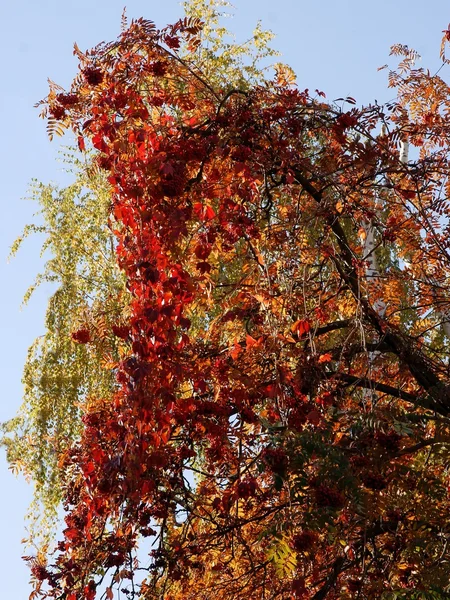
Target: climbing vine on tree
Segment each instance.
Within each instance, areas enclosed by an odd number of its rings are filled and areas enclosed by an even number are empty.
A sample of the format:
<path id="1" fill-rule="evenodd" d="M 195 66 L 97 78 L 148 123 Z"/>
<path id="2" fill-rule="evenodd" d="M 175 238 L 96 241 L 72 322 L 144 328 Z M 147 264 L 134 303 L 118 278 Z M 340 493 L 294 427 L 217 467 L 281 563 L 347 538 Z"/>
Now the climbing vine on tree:
<path id="1" fill-rule="evenodd" d="M 61 153 L 66 170 L 74 181 L 65 188 L 34 182 L 30 190 L 30 198 L 39 205 L 39 213 L 36 222 L 27 226 L 12 248 L 11 255 L 15 255 L 28 236 L 37 234 L 44 237 L 42 252 L 50 257 L 23 299 L 26 303 L 36 287 L 45 281 L 56 288 L 49 301 L 44 335 L 38 337 L 30 348 L 24 370 L 24 402 L 17 416 L 2 426 L 2 442 L 7 448 L 7 457 L 14 472 L 22 472 L 34 481 L 35 497 L 29 512 L 30 521 L 28 541 L 34 545 L 48 544 L 55 532 L 65 473 L 58 466 L 62 455 L 79 434 L 81 423 L 80 404 L 89 396 L 111 397 L 115 389 L 116 379 L 110 364 L 118 358 L 123 342 L 113 333 L 112 324 L 126 318 L 130 298 L 115 256 L 114 241 L 109 223 L 110 217 L 111 187 L 103 170 L 99 169 L 91 153 L 80 154 L 72 147 Z M 195 62 L 215 85 L 247 87 L 264 81 L 268 61 L 278 55 L 270 46 L 273 35 L 258 25 L 249 40 L 238 43 L 223 24 L 224 11 L 231 5 L 224 0 L 190 0 L 183 5 L 187 17 L 202 17 L 201 46 L 196 50 Z M 91 328 L 95 342 L 87 346 L 79 345 L 71 332 Z M 191 52 L 181 44 L 178 53 L 182 56 Z M 127 19 L 124 13 L 122 27 L 127 28 Z M 55 86 L 59 93 L 65 91 Z"/>
<path id="2" fill-rule="evenodd" d="M 118 384 L 112 395 L 91 395 L 83 401 L 80 434 L 59 460 L 65 474 L 65 528 L 54 554 L 29 558 L 37 595 L 70 600 L 119 597 L 180 599 L 193 598 L 448 598 L 448 460 L 450 396 L 448 337 L 449 217 L 449 161 L 446 117 L 450 110 L 449 89 L 442 78 L 414 67 L 415 53 L 400 45 L 392 49 L 402 62 L 389 79 L 399 98 L 387 106 L 357 107 L 352 97 L 338 105 L 327 103 L 322 92 L 297 89 L 289 69 L 279 67 L 274 81 L 232 86 L 213 79 L 197 60 L 201 53 L 202 21 L 192 16 L 161 30 L 144 18 L 132 22 L 114 42 L 101 44 L 85 54 L 76 49 L 81 68 L 68 93 L 52 85 L 44 104 L 50 132 L 71 127 L 81 149 L 93 147 L 95 165 L 104 172 L 111 189 L 110 226 L 117 258 L 130 298 L 127 317 L 110 325 L 124 349 L 109 367 Z M 96 330 L 87 323 L 72 333 L 72 339 L 86 349 L 100 347 Z"/>

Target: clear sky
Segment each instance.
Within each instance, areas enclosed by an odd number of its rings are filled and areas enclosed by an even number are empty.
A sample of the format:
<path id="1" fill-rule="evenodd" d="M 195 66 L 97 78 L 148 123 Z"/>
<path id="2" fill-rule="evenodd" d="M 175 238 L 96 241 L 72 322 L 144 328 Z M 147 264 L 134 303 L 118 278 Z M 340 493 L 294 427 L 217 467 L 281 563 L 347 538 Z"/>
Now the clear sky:
<path id="1" fill-rule="evenodd" d="M 50 143 L 46 137 L 45 126 L 32 105 L 47 94 L 47 76 L 64 86 L 69 85 L 76 68 L 76 60 L 72 55 L 73 41 L 85 50 L 101 41 L 115 38 L 120 29 L 120 17 L 126 0 L 4 0 L 0 4 L 0 21 L 3 25 L 0 40 L 1 55 L 0 112 L 2 116 L 0 155 L 0 279 L 3 291 L 0 296 L 3 317 L 0 322 L 0 378 L 1 384 L 0 421 L 13 416 L 21 401 L 21 372 L 27 349 L 35 337 L 43 333 L 43 319 L 48 289 L 38 292 L 24 311 L 19 310 L 22 296 L 41 265 L 36 242 L 29 241 L 11 264 L 6 263 L 9 247 L 37 208 L 24 199 L 30 179 L 37 178 L 44 182 L 64 180 L 57 158 L 58 141 Z M 376 72 L 378 67 L 388 62 L 389 47 L 395 42 L 413 46 L 423 57 L 423 65 L 435 72 L 439 67 L 439 48 L 442 32 L 450 19 L 449 0 L 378 0 L 374 3 L 363 0 L 234 0 L 235 16 L 229 26 L 241 41 L 249 37 L 258 18 L 277 35 L 274 46 L 282 52 L 282 60 L 292 66 L 297 74 L 300 88 L 323 89 L 329 99 L 350 95 L 360 103 L 390 100 L 394 93 L 386 87 L 387 71 Z M 21 561 L 22 550 L 20 541 L 24 534 L 24 515 L 31 496 L 30 487 L 21 479 L 17 480 L 8 472 L 2 451 L 0 457 L 0 521 L 1 525 L 0 560 L 2 571 L 1 597 L 10 600 L 26 600 L 30 592 L 28 571 Z M 128 0 L 127 13 L 130 18 L 142 16 L 154 20 L 159 27 L 172 22 L 183 14 L 177 0 Z M 449 78 L 448 68 L 440 72 L 443 77 Z"/>

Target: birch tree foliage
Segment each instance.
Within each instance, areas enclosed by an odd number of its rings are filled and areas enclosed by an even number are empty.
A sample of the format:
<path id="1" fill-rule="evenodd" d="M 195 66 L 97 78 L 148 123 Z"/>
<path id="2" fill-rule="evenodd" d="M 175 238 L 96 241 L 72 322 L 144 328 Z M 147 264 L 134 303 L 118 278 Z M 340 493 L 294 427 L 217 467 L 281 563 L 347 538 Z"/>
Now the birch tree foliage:
<path id="1" fill-rule="evenodd" d="M 54 290 L 49 300 L 42 335 L 36 339 L 29 349 L 23 375 L 24 392 L 23 403 L 16 417 L 4 424 L 2 443 L 7 447 L 7 458 L 14 473 L 21 472 L 33 480 L 35 487 L 35 499 L 30 510 L 32 537 L 36 542 L 38 530 L 46 536 L 52 531 L 61 497 L 64 474 L 58 466 L 61 455 L 81 432 L 80 407 L 91 397 L 110 397 L 116 387 L 114 370 L 110 366 L 120 357 L 122 342 L 120 336 L 114 334 L 111 326 L 126 318 L 129 299 L 123 275 L 116 261 L 110 214 L 111 192 L 107 179 L 89 154 L 81 155 L 70 149 L 63 154 L 65 165 L 73 177 L 73 183 L 64 188 L 35 181 L 30 188 L 30 197 L 39 207 L 36 223 L 28 225 L 12 246 L 11 257 L 18 252 L 26 238 L 31 235 L 43 235 L 42 253 L 45 267 L 25 294 L 24 305 L 28 302 L 35 288 L 42 283 L 52 283 Z M 213 85 L 226 89 L 237 86 L 244 88 L 264 81 L 269 64 L 277 54 L 269 45 L 274 35 L 257 25 L 249 40 L 237 42 L 223 23 L 224 11 L 231 8 L 231 4 L 223 0 L 190 0 L 184 3 L 185 16 L 203 19 L 202 41 L 193 57 L 197 69 L 205 72 Z M 92 336 L 93 343 L 88 346 L 77 343 L 77 331 Z M 180 55 L 191 53 L 186 45 L 180 49 Z M 288 68 L 277 63 L 276 69 L 290 72 Z M 123 16 L 123 27 L 127 27 L 127 18 Z"/>
<path id="2" fill-rule="evenodd" d="M 60 452 L 78 435 L 80 425 L 79 414 L 80 402 L 91 395 L 99 393 L 109 397 L 115 387 L 113 370 L 103 368 L 109 355 L 117 359 L 121 340 L 112 334 L 110 323 L 119 321 L 127 303 L 127 296 L 122 275 L 115 263 L 115 251 L 111 233 L 107 226 L 110 195 L 104 178 L 91 170 L 87 165 L 71 154 L 67 157 L 71 161 L 75 181 L 64 189 L 36 182 L 31 186 L 31 198 L 39 204 L 39 220 L 43 225 L 28 225 L 12 247 L 11 256 L 15 255 L 26 237 L 32 234 L 43 234 L 44 268 L 25 294 L 24 303 L 28 302 L 35 288 L 43 282 L 52 284 L 55 288 L 49 300 L 45 317 L 44 334 L 36 339 L 29 349 L 23 373 L 24 396 L 23 403 L 17 416 L 3 426 L 3 442 L 7 448 L 7 457 L 14 472 L 22 472 L 34 480 L 36 500 L 31 507 L 34 521 L 42 511 L 48 517 L 53 518 L 60 499 L 61 474 L 57 468 Z M 97 331 L 100 343 L 87 348 L 75 342 L 71 333 L 88 328 Z"/>
<path id="3" fill-rule="evenodd" d="M 246 89 L 249 85 L 256 85 L 262 83 L 266 77 L 267 72 L 273 67 L 287 76 L 294 78 L 294 73 L 288 65 L 278 62 L 272 65 L 273 61 L 280 54 L 270 46 L 275 35 L 269 30 L 264 30 L 259 21 L 256 26 L 251 37 L 245 41 L 236 41 L 235 37 L 224 25 L 224 17 L 232 15 L 226 11 L 233 11 L 233 5 L 226 0 L 189 0 L 183 4 L 186 16 L 202 20 L 204 27 L 199 37 L 199 44 L 197 49 L 195 62 L 207 80 L 217 83 L 226 89 L 234 87 L 242 89 Z"/>

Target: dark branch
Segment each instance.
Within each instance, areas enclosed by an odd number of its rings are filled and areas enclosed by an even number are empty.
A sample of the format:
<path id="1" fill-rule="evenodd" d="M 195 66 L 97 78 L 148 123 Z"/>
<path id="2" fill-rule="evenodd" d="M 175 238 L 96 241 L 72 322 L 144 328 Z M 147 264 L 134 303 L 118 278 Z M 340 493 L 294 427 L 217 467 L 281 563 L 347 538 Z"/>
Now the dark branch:
<path id="1" fill-rule="evenodd" d="M 345 387 L 352 385 L 354 386 L 381 392 L 389 395 L 426 408 L 430 408 L 430 407 L 424 398 L 389 385 L 375 381 L 375 380 L 363 377 L 360 377 L 344 373 L 335 372 L 327 376 L 333 376 L 337 379 L 345 383 Z"/>
<path id="2" fill-rule="evenodd" d="M 392 328 L 380 317 L 361 293 L 360 283 L 353 262 L 354 257 L 344 231 L 336 216 L 331 212 L 325 218 L 330 228 L 335 235 L 339 247 L 340 255 L 333 258 L 336 269 L 362 308 L 365 320 L 369 323 L 400 360 L 402 364 L 407 366 L 419 385 L 425 389 L 429 395 L 426 401 L 421 401 L 421 405 L 433 410 L 444 416 L 450 415 L 450 386 L 440 380 L 427 359 L 414 344 L 399 331 Z M 305 191 L 320 204 L 324 205 L 324 198 L 322 192 L 316 189 L 306 177 L 297 169 L 293 169 L 295 178 Z"/>
<path id="3" fill-rule="evenodd" d="M 352 561 L 348 561 L 345 556 L 339 556 L 334 562 L 330 573 L 325 581 L 324 585 L 318 590 L 312 598 L 312 600 L 324 600 L 331 589 L 336 583 L 339 576 L 350 566 L 355 563 Z M 394 532 L 397 527 L 397 521 L 386 521 L 384 522 L 377 522 L 370 527 L 364 530 L 363 535 L 359 541 L 353 545 L 354 552 L 357 553 L 365 548 L 366 540 L 371 540 L 380 535 L 389 532 Z"/>

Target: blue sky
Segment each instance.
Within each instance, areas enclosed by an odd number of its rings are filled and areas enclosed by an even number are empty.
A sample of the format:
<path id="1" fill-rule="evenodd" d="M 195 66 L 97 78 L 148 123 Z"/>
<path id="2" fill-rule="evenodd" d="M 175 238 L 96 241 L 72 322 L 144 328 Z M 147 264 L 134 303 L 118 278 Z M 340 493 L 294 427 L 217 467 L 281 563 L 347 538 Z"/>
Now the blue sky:
<path id="1" fill-rule="evenodd" d="M 73 41 L 84 50 L 103 40 L 113 39 L 119 32 L 121 14 L 126 0 L 47 0 L 41 3 L 34 0 L 5 1 L 0 6 L 0 18 L 3 28 L 0 44 L 2 58 L 0 108 L 2 133 L 0 151 L 0 197 L 2 217 L 0 221 L 0 279 L 3 291 L 0 300 L 3 317 L 0 327 L 2 342 L 0 346 L 0 378 L 2 385 L 0 421 L 13 416 L 21 401 L 21 372 L 28 347 L 35 337 L 43 333 L 43 320 L 48 289 L 40 289 L 24 312 L 19 310 L 22 296 L 41 266 L 37 245 L 30 240 L 11 264 L 6 263 L 10 245 L 37 208 L 24 199 L 30 179 L 61 182 L 65 180 L 57 161 L 58 141 L 50 143 L 46 137 L 45 125 L 32 105 L 47 94 L 47 77 L 67 87 L 75 73 L 77 61 L 72 55 Z M 370 3 L 363 0 L 323 0 L 319 2 L 298 0 L 234 0 L 235 18 L 229 25 L 240 41 L 249 37 L 258 18 L 278 36 L 273 45 L 282 52 L 282 60 L 292 66 L 297 74 L 300 88 L 323 89 L 329 99 L 350 95 L 360 103 L 389 101 L 394 95 L 386 86 L 387 71 L 377 72 L 377 67 L 388 62 L 389 47 L 394 43 L 405 43 L 415 48 L 423 57 L 423 65 L 435 72 L 439 67 L 439 48 L 442 32 L 450 19 L 449 0 L 408 0 L 380 0 Z M 3 575 L 1 596 L 12 600 L 29 598 L 28 571 L 21 561 L 22 549 L 19 541 L 24 535 L 24 515 L 31 496 L 30 487 L 21 479 L 16 479 L 8 472 L 2 451 L 0 457 L 0 510 L 2 530 L 0 561 Z M 183 12 L 177 0 L 129 0 L 126 7 L 129 17 L 145 16 L 161 26 L 177 19 Z M 449 77 L 444 69 L 440 75 Z"/>

